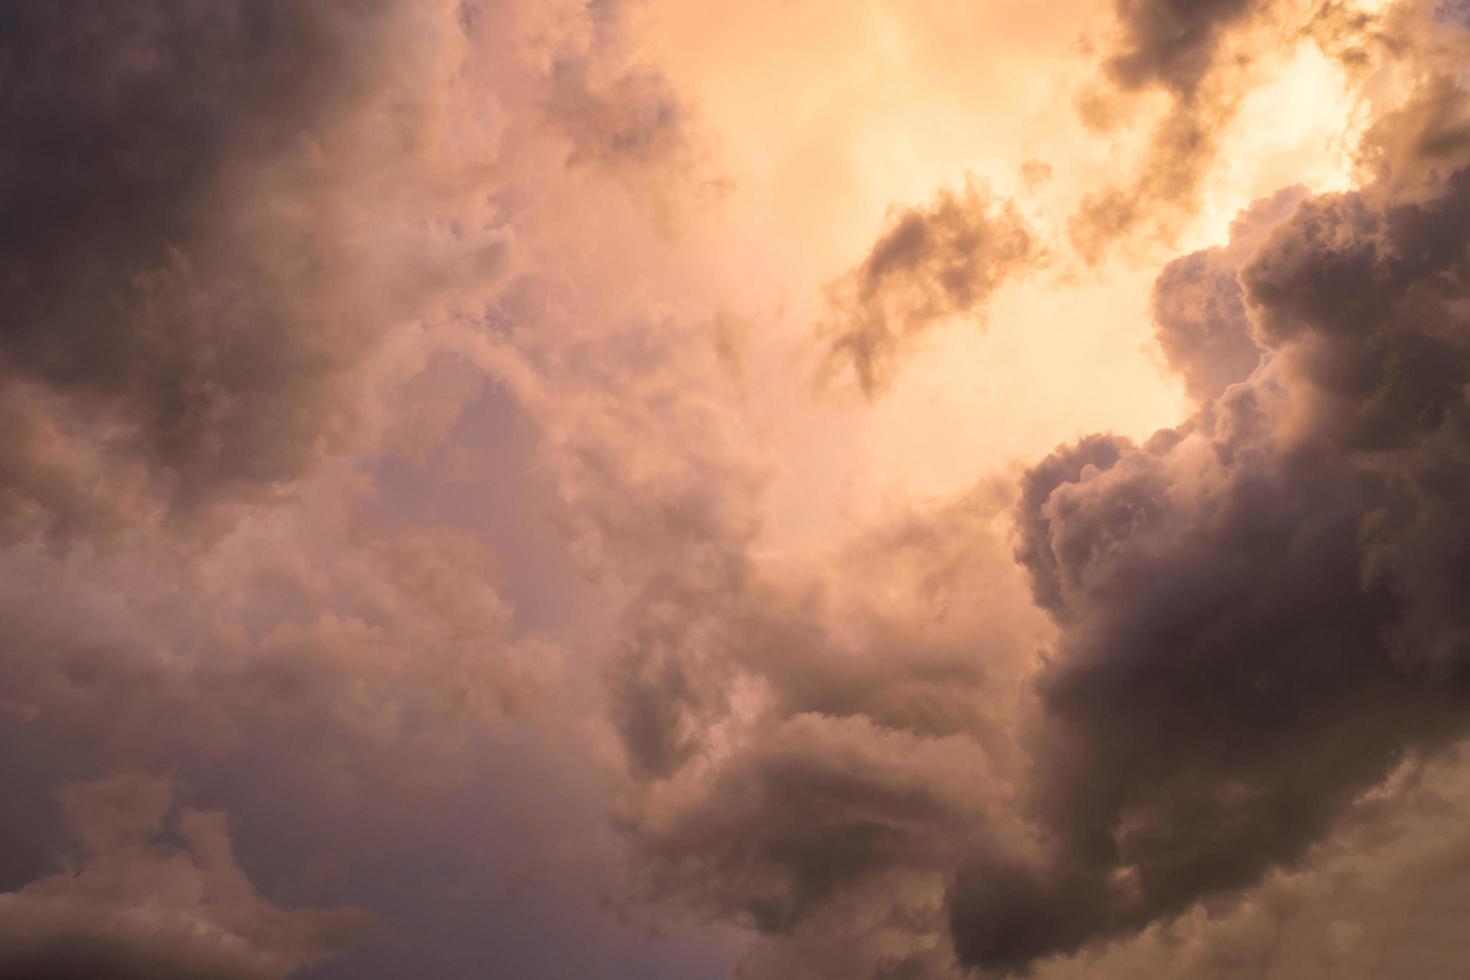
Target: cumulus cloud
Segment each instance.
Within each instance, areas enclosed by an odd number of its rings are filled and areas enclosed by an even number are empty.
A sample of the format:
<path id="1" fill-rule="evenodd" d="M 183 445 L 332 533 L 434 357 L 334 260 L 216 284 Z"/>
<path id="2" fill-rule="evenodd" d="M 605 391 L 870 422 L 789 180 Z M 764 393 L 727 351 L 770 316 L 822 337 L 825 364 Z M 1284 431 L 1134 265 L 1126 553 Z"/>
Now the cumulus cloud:
<path id="1" fill-rule="evenodd" d="M 1433 195 L 1405 198 L 1381 182 L 1355 192 L 1308 198 L 1270 232 L 1238 274 L 1254 342 L 1264 350 L 1265 364 L 1225 389 L 1188 424 L 1141 445 L 1102 435 L 1059 450 L 1025 478 L 1017 554 L 1031 574 L 1035 596 L 1063 629 L 1039 679 L 1040 712 L 1031 725 L 1031 806 L 1049 844 L 1036 855 L 977 854 L 958 875 L 949 898 L 956 947 L 964 963 L 1008 970 L 1182 913 L 1198 900 L 1253 885 L 1273 868 L 1293 865 L 1328 831 L 1351 803 L 1415 753 L 1432 753 L 1463 730 L 1463 616 L 1445 597 L 1464 589 L 1461 485 L 1467 459 L 1464 394 L 1470 368 L 1462 336 L 1470 170 L 1441 168 Z M 1185 358 L 1201 393 L 1219 385 Z M 1159 288 L 1178 287 L 1176 266 Z"/>
<path id="2" fill-rule="evenodd" d="M 1465 958 L 1464 942 L 1452 914 L 1469 882 L 1464 872 L 1465 838 L 1459 816 L 1464 804 L 1463 748 L 1429 765 L 1411 763 L 1397 769 L 1386 784 L 1352 806 L 1334 837 L 1315 848 L 1303 868 L 1275 872 L 1241 901 L 1227 906 L 1199 906 L 1179 918 L 1152 926 L 1135 940 L 1116 943 L 1071 960 L 1048 964 L 1036 972 L 1046 980 L 1143 975 L 1173 978 L 1304 980 L 1333 977 L 1415 976 L 1440 979 L 1456 976 Z"/>
<path id="3" fill-rule="evenodd" d="M 1182 377 L 1187 392 L 1197 403 L 1213 402 L 1231 384 L 1246 380 L 1260 362 L 1262 352 L 1252 337 L 1238 273 L 1270 230 L 1291 213 L 1292 208 L 1308 194 L 1304 187 L 1287 188 L 1245 210 L 1232 225 L 1229 245 L 1198 251 L 1167 264 L 1156 281 L 1153 294 L 1153 311 L 1159 344 L 1174 372 Z"/>
<path id="4" fill-rule="evenodd" d="M 804 299 L 735 246 L 762 226 L 700 214 L 714 169 L 682 62 L 641 3 L 108 3 L 75 1 L 0 12 L 0 300 L 0 742 L 0 776 L 14 799 L 0 811 L 0 977 L 694 976 L 736 969 L 760 980 L 953 980 L 972 971 L 1165 975 L 1178 936 L 1191 950 L 1180 977 L 1279 975 L 1373 933 L 1369 897 L 1317 913 L 1341 875 L 1379 874 L 1404 895 L 1451 851 L 1355 859 L 1394 828 L 1442 828 L 1398 780 L 1464 733 L 1465 444 L 1467 155 L 1459 87 L 1447 77 L 1373 129 L 1364 162 L 1377 179 L 1347 195 L 1286 190 L 1241 213 L 1227 244 L 1177 259 L 1156 279 L 1153 308 L 1160 346 L 1194 403 L 1189 419 L 1145 442 L 1098 434 L 949 496 L 854 502 L 833 489 L 870 462 L 874 398 L 946 319 L 982 316 L 999 289 L 1048 261 L 1035 192 L 1024 211 L 974 181 L 892 214 L 862 263 Z M 1233 44 L 1275 5 L 1122 2 L 1104 75 L 1115 96 L 1164 91 L 1170 107 L 1146 176 L 1169 201 L 1186 198 L 1214 147 L 1208 128 L 1230 102 Z M 833 408 L 793 369 L 810 335 L 770 312 L 819 306 L 828 374 L 851 370 L 869 403 Z M 622 934 L 597 901 L 635 923 L 694 938 L 656 945 Z M 1269 944 L 1278 912 L 1314 937 Z M 1020 172 L 1032 193 L 1052 177 L 1034 161 Z"/>

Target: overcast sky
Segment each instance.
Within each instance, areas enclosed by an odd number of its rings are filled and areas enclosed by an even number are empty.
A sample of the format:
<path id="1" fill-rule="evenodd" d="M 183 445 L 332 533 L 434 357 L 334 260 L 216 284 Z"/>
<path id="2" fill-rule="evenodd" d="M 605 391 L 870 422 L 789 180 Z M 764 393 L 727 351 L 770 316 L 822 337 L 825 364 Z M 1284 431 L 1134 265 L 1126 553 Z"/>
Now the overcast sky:
<path id="1" fill-rule="evenodd" d="M 1000 980 L 1354 980 L 1463 978 L 1470 957 L 1470 335 L 1470 7 L 1431 0 L 750 0 L 7 0 L 0 16 L 0 980 Z"/>

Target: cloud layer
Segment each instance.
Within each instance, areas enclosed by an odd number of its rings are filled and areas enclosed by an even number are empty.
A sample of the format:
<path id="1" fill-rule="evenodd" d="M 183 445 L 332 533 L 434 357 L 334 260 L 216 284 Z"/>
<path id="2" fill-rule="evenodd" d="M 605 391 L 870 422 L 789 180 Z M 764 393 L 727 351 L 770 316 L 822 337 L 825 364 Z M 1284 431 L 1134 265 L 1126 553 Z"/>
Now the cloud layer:
<path id="1" fill-rule="evenodd" d="M 1459 934 L 1427 904 L 1463 896 L 1463 810 L 1470 484 L 1470 135 L 1461 73 L 1467 32 L 1442 5 L 1120 1 L 1112 6 L 760 4 L 716 14 L 684 3 L 66 1 L 0 10 L 0 714 L 0 978 L 533 976 L 921 980 L 1159 976 L 1182 980 L 1457 975 Z M 1305 108 L 1265 88 L 1305 77 L 1349 94 Z M 834 398 L 827 386 L 850 375 L 863 398 Z M 1336 143 L 1302 134 L 1326 115 Z"/>

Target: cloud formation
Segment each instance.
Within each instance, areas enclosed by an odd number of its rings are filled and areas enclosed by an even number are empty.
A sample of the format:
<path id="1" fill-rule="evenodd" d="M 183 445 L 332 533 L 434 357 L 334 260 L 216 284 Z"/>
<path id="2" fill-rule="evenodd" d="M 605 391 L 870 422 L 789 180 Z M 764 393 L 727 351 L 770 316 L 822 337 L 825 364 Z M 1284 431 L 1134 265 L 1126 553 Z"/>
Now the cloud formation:
<path id="1" fill-rule="evenodd" d="M 448 342 L 485 329 L 482 317 L 512 273 L 511 194 L 521 158 L 565 151 L 545 133 L 550 74 L 536 46 L 548 37 L 520 11 L 357 1 L 339 4 L 64 3 L 0 14 L 0 111 L 12 136 L 0 160 L 4 310 L 0 322 L 0 511 L 4 771 L 13 802 L 1 818 L 0 887 L 19 926 L 0 954 L 4 975 L 284 977 L 312 964 L 315 976 L 483 973 L 485 930 L 524 934 L 533 909 L 506 901 L 507 878 L 540 902 L 556 879 L 591 946 L 558 953 L 550 941 L 517 943 L 501 958 L 512 974 L 571 970 L 621 939 L 588 909 L 601 854 L 560 857 L 551 835 L 596 842 L 599 812 L 560 754 L 577 746 L 579 780 L 587 780 L 588 737 L 564 713 L 587 712 L 567 686 L 552 709 L 536 693 L 560 663 L 554 640 L 517 633 L 488 535 L 387 500 L 380 474 L 401 455 L 436 463 L 469 440 L 455 429 L 488 380 L 442 386 L 462 360 Z M 150 823 L 73 874 L 49 874 L 66 846 L 58 786 L 140 785 Z M 306 907 L 368 906 L 394 926 L 363 937 L 372 954 L 324 964 L 346 948 L 327 913 L 281 911 L 281 894 Z M 563 812 L 487 845 L 486 825 L 509 824 L 549 786 Z M 66 806 L 77 820 L 103 820 L 126 793 L 75 792 Z M 156 774 L 169 772 L 191 806 L 174 820 Z M 517 480 L 523 460 L 505 452 L 492 488 Z M 508 802 L 487 787 L 514 785 L 518 767 L 537 772 Z M 224 812 L 236 832 L 238 867 L 225 851 Z M 455 474 L 435 465 L 432 487 L 454 486 Z M 551 38 L 591 60 L 583 41 Z M 521 847 L 541 862 L 515 869 Z"/>
<path id="2" fill-rule="evenodd" d="M 828 346 L 828 366 L 850 363 L 862 392 L 870 399 L 887 387 L 903 358 L 910 353 L 922 335 L 943 320 L 954 316 L 983 314 L 986 301 L 1005 281 L 1040 264 L 1045 252 L 1034 231 L 1011 203 L 999 199 L 970 177 L 960 191 L 944 189 L 928 205 L 906 209 L 890 216 L 887 227 L 861 263 L 829 286 L 830 319 L 821 329 Z"/>
<path id="3" fill-rule="evenodd" d="M 1198 207 L 1201 188 L 1245 99 L 1262 76 L 1275 71 L 1309 39 L 1321 49 L 1364 68 L 1384 44 L 1378 19 L 1337 4 L 1322 8 L 1257 0 L 1211 0 L 1194 4 L 1171 0 L 1122 0 L 1116 5 L 1117 33 L 1112 51 L 1102 64 L 1103 81 L 1080 97 L 1079 108 L 1084 119 L 1097 130 L 1117 130 L 1139 115 L 1138 98 L 1151 92 L 1161 92 L 1167 100 L 1130 177 L 1085 195 L 1067 223 L 1071 243 L 1088 262 L 1100 261 L 1116 241 L 1142 229 L 1170 241 L 1185 218 Z"/>
<path id="4" fill-rule="evenodd" d="M 342 446 L 361 421 L 355 389 L 365 362 L 395 326 L 432 312 L 435 292 L 447 279 L 492 281 L 505 247 L 496 231 L 430 223 L 447 196 L 405 148 L 433 137 L 434 99 L 422 71 L 395 78 L 375 71 L 398 36 L 411 41 L 395 57 L 426 65 L 437 53 L 414 15 L 392 5 L 322 4 L 110 4 L 69 2 L 9 9 L 0 24 L 6 85 L 0 120 L 11 135 L 0 172 L 5 321 L 0 337 L 7 428 L 26 435 L 7 444 L 5 509 L 0 518 L 42 516 L 56 530 L 124 525 L 151 511 L 149 493 L 182 510 L 221 499 L 257 496 L 302 475 L 323 449 Z M 97 495 L 99 469 L 120 472 L 113 500 Z M 373 115 L 394 104 L 416 108 L 385 129 Z M 418 186 L 393 186 L 411 174 Z"/>
<path id="5" fill-rule="evenodd" d="M 1308 191 L 1294 186 L 1256 203 L 1233 222 L 1229 245 L 1199 251 L 1168 263 L 1153 286 L 1153 310 L 1159 344 L 1173 371 L 1182 377 L 1188 395 L 1199 404 L 1213 402 L 1232 384 L 1246 380 L 1260 363 L 1262 351 L 1253 338 L 1238 272 L 1267 234 L 1285 218 Z"/>
<path id="6" fill-rule="evenodd" d="M 0 779 L 0 976 L 387 979 L 410 975 L 929 980 L 1003 974 L 1208 979 L 1453 975 L 1459 943 L 1443 917 L 1392 920 L 1383 904 L 1464 894 L 1449 817 L 1463 807 L 1466 525 L 1470 151 L 1452 22 L 1426 10 L 1313 16 L 1291 4 L 1119 2 L 1101 61 L 1071 45 L 1086 4 L 1035 13 L 1016 5 L 753 5 L 710 26 L 689 4 L 352 0 L 319 4 L 68 1 L 0 11 L 0 426 Z M 1222 127 L 1258 78 L 1241 61 L 1256 39 L 1310 22 L 1309 37 L 1347 65 L 1366 127 L 1356 190 L 1287 187 L 1241 210 L 1227 242 L 1182 256 L 1119 254 L 1103 277 L 1058 242 L 1081 200 L 1120 204 L 1104 236 L 1171 222 L 1218 164 Z M 1071 97 L 1091 77 L 1118 119 L 1162 96 L 1163 120 L 1138 165 L 1100 162 Z M 1254 175 L 1222 186 L 1193 235 L 1278 182 Z M 811 389 L 814 321 L 826 377 L 851 372 L 864 399 L 831 399 Z M 1283 138 L 1282 159 L 1348 179 L 1348 165 Z M 995 409 L 950 424 L 935 406 L 980 389 Z M 800 56 L 773 57 L 770 24 L 790 23 Z M 1188 404 L 1146 354 L 1150 329 Z M 976 156 L 956 117 L 998 148 Z M 1295 130 L 1292 106 L 1252 120 Z"/>
<path id="7" fill-rule="evenodd" d="M 173 815 L 172 789 L 165 780 L 128 773 L 63 788 L 61 805 L 81 848 L 80 864 L 0 896 L 0 976 L 18 978 L 185 978 L 278 978 L 341 950 L 372 918 L 354 909 L 283 910 L 260 898 L 234 860 L 224 815 L 184 809 Z M 162 835 L 175 835 L 177 843 L 157 840 Z"/>
<path id="8" fill-rule="evenodd" d="M 1185 98 L 1193 96 L 1218 59 L 1223 35 L 1264 5 L 1258 0 L 1208 0 L 1192 3 L 1179 0 L 1118 0 L 1116 11 L 1122 36 L 1120 47 L 1106 63 L 1106 71 L 1122 87 L 1132 89 L 1159 84 Z"/>
<path id="9" fill-rule="evenodd" d="M 1432 753 L 1463 732 L 1463 616 L 1445 597 L 1462 592 L 1465 533 L 1458 520 L 1467 458 L 1464 395 L 1470 364 L 1458 324 L 1470 284 L 1466 270 L 1470 169 L 1449 170 L 1437 154 L 1408 200 L 1383 179 L 1359 191 L 1307 198 L 1267 235 L 1238 273 L 1253 341 L 1265 351 L 1263 365 L 1227 386 L 1188 423 L 1140 445 L 1100 435 L 1060 450 L 1025 477 L 1017 554 L 1031 575 L 1035 596 L 1063 630 L 1039 680 L 1040 712 L 1031 729 L 1033 811 L 1049 843 L 1038 855 L 979 854 L 959 873 L 949 899 L 957 950 L 964 963 L 1008 970 L 1182 913 L 1199 899 L 1251 886 L 1272 868 L 1293 865 L 1330 829 L 1347 806 L 1415 753 Z M 1196 264 L 1186 260 L 1160 278 L 1165 309 Z M 1201 396 L 1225 379 L 1201 377 L 1196 351 L 1187 352 L 1183 367 Z M 1411 110 L 1396 119 L 1416 145 L 1425 145 L 1423 116 Z M 1280 200 L 1258 204 L 1256 216 L 1280 210 Z M 1185 344 L 1166 316 L 1165 339 Z M 1220 328 L 1241 322 L 1227 307 Z M 1236 230 L 1251 235 L 1251 215 Z"/>

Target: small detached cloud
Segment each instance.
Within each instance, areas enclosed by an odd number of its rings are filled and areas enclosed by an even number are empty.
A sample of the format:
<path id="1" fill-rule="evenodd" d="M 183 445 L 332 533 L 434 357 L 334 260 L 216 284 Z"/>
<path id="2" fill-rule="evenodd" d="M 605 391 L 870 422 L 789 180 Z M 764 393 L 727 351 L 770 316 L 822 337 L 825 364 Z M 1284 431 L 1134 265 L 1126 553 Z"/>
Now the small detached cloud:
<path id="1" fill-rule="evenodd" d="M 829 317 L 820 330 L 827 346 L 827 370 L 851 368 L 864 395 L 871 399 L 888 387 L 899 367 L 923 335 L 949 317 L 983 314 L 987 299 L 1009 279 L 1040 266 L 1046 256 L 1036 233 L 1011 202 L 1000 199 L 971 177 L 960 190 L 942 189 L 928 205 L 906 209 L 890 215 L 888 226 L 861 263 L 828 286 Z"/>

